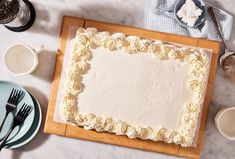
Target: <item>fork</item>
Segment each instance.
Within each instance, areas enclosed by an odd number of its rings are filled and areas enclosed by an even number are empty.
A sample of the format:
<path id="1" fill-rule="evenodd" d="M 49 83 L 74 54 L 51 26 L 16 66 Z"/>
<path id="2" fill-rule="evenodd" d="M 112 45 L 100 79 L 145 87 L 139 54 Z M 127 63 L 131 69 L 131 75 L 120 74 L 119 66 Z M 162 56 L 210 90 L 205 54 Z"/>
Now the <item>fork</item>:
<path id="1" fill-rule="evenodd" d="M 5 145 L 8 138 L 14 129 L 16 127 L 22 125 L 27 117 L 30 113 L 32 109 L 32 107 L 24 103 L 23 105 L 18 112 L 16 116 L 15 116 L 13 121 L 13 125 L 4 138 L 1 144 L 0 145 L 0 152 L 2 149 Z"/>
<path id="2" fill-rule="evenodd" d="M 2 129 L 6 119 L 9 113 L 13 112 L 15 110 L 20 98 L 23 93 L 23 91 L 15 89 L 16 88 L 13 88 L 7 102 L 6 107 L 6 111 L 5 116 L 1 124 L 0 129 L 0 133 Z"/>

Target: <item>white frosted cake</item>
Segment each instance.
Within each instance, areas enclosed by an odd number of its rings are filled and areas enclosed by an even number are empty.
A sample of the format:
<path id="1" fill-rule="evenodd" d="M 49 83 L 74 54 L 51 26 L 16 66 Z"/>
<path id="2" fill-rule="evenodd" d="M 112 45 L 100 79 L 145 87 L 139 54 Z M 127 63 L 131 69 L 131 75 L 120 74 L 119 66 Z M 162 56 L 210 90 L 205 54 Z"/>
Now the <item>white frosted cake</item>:
<path id="1" fill-rule="evenodd" d="M 183 146 L 191 146 L 194 140 L 199 122 L 199 116 L 202 105 L 204 101 L 210 63 L 210 52 L 204 50 L 199 48 L 193 48 L 144 39 L 134 36 L 126 36 L 120 33 L 97 32 L 96 28 L 79 28 L 73 41 L 73 47 L 70 59 L 67 65 L 66 78 L 63 85 L 62 112 L 62 116 L 67 122 L 89 129 L 94 129 L 99 132 L 105 131 L 119 135 L 126 135 L 130 138 L 139 138 L 145 140 L 164 141 L 168 143 L 180 144 Z"/>

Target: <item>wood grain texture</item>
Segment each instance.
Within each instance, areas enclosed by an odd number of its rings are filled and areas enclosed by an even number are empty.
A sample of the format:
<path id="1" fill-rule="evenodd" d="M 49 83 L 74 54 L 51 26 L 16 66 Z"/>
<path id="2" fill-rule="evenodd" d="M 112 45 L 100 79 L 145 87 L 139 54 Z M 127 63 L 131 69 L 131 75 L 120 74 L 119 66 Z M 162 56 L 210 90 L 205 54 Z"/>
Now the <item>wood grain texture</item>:
<path id="1" fill-rule="evenodd" d="M 200 158 L 203 147 L 205 132 L 206 123 L 212 92 L 216 71 L 217 63 L 220 51 L 220 43 L 213 41 L 170 34 L 147 30 L 142 29 L 103 22 L 99 22 L 94 20 L 81 19 L 76 17 L 65 16 L 61 27 L 60 42 L 59 50 L 57 55 L 57 59 L 53 83 L 52 84 L 51 93 L 46 120 L 44 131 L 47 133 L 56 134 L 80 139 L 94 141 L 98 142 L 111 144 L 144 150 L 169 154 L 179 156 L 191 158 Z M 148 140 L 144 141 L 139 139 L 130 139 L 125 136 L 119 136 L 105 132 L 100 133 L 92 130 L 86 130 L 82 128 L 64 124 L 54 122 L 53 118 L 57 94 L 59 85 L 63 61 L 64 53 L 66 45 L 67 38 L 70 26 L 74 26 L 95 27 L 100 31 L 121 32 L 127 35 L 134 35 L 154 40 L 159 40 L 187 45 L 194 46 L 211 49 L 213 50 L 212 59 L 209 76 L 205 100 L 202 110 L 201 116 L 200 127 L 198 135 L 197 143 L 196 147 L 189 147 L 185 148 L 178 145 L 173 144 L 169 144 L 162 142 L 156 142 Z"/>
<path id="2" fill-rule="evenodd" d="M 121 32 L 127 35 L 135 35 L 144 38 L 155 40 L 161 40 L 163 41 L 176 43 L 193 46 L 197 46 L 198 40 L 199 39 L 194 38 L 177 35 L 170 34 L 166 33 L 159 32 L 148 30 L 138 28 L 127 26 L 120 25 L 116 24 L 107 23 L 105 22 L 101 22 L 93 20 L 85 20 L 85 26 L 88 27 L 95 27 L 99 30 L 102 31 L 117 32 Z"/>
<path id="3" fill-rule="evenodd" d="M 107 143 L 117 145 L 122 146 L 139 149 L 151 151 L 155 152 L 168 153 L 174 154 L 178 153 L 179 146 L 174 144 L 169 144 L 162 142 L 156 142 L 148 140 L 132 139 L 130 139 L 126 136 L 119 136 L 105 132 L 97 132 L 93 130 L 89 130 L 89 131 L 79 127 L 75 127 L 70 125 L 67 126 L 66 134 L 65 136 L 82 139 L 86 140 L 95 141 L 103 143 Z"/>

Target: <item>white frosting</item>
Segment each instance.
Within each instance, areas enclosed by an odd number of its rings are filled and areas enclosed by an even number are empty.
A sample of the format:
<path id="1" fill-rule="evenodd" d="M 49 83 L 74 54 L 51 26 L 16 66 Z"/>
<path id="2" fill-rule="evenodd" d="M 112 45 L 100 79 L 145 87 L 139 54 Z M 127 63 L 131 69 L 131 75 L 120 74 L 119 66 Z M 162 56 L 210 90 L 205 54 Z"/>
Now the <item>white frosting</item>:
<path id="1" fill-rule="evenodd" d="M 137 138 L 180 144 L 183 146 L 188 146 L 192 145 L 198 120 L 198 116 L 202 102 L 203 102 L 209 64 L 209 59 L 203 50 L 180 47 L 176 47 L 173 45 L 167 45 L 160 42 L 154 42 L 134 36 L 125 37 L 123 33 L 116 33 L 111 35 L 107 32 L 99 32 L 94 28 L 84 29 L 79 27 L 74 43 L 73 52 L 68 66 L 67 79 L 64 85 L 64 96 L 62 102 L 63 105 L 62 114 L 66 121 L 79 126 L 84 126 L 85 129 L 94 129 L 97 131 L 106 131 L 120 135 L 126 135 L 131 138 Z"/>
<path id="2" fill-rule="evenodd" d="M 186 0 L 185 5 L 184 3 L 182 7 L 181 7 L 177 13 L 177 16 L 185 23 L 189 26 L 193 27 L 198 19 L 201 15 L 202 14 L 202 10 L 196 6 L 193 0 Z"/>
<path id="3" fill-rule="evenodd" d="M 82 82 L 85 86 L 83 92 L 78 95 L 79 112 L 82 114 L 91 112 L 100 116 L 105 116 L 120 119 L 132 125 L 147 125 L 153 128 L 158 128 L 163 126 L 168 129 L 173 130 L 179 129 L 181 125 L 180 116 L 181 118 L 183 112 L 182 103 L 184 103 L 192 98 L 192 94 L 185 84 L 190 77 L 189 71 L 191 67 L 190 64 L 185 63 L 181 63 L 175 60 L 160 60 L 146 54 L 143 55 L 139 54 L 127 54 L 120 50 L 109 53 L 110 51 L 104 48 L 100 47 L 92 50 L 92 59 L 90 62 L 90 69 L 86 74 L 82 76 Z M 179 90 L 181 95 L 175 98 L 175 91 L 171 90 Z M 167 111 L 169 116 L 164 115 Z M 171 77 L 177 77 L 175 78 L 169 78 Z"/>

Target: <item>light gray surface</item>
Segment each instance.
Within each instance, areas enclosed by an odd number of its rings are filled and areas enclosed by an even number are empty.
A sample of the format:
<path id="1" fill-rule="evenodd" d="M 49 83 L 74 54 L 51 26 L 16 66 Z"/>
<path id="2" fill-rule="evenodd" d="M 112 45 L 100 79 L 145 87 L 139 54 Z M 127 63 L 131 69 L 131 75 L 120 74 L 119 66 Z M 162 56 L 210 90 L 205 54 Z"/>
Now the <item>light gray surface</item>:
<path id="1" fill-rule="evenodd" d="M 42 106 L 44 120 L 47 107 L 54 67 L 55 55 L 58 45 L 58 38 L 62 16 L 66 14 L 89 18 L 122 24 L 141 27 L 143 26 L 144 0 L 117 0 L 75 0 L 45 0 L 37 1 L 33 0 L 37 13 L 37 20 L 33 28 L 23 33 L 14 33 L 9 31 L 0 25 L 0 74 L 0 80 L 9 80 L 21 84 L 31 91 L 38 99 Z M 162 159 L 170 159 L 177 158 L 171 156 L 120 147 L 68 138 L 52 135 L 45 135 L 41 126 L 40 132 L 32 142 L 21 148 L 14 150 L 3 150 L 0 154 L 0 158 L 7 159 L 41 159 L 45 158 L 68 159 L 88 158 L 121 159 L 131 158 L 136 159 L 153 159 L 157 158 Z M 223 106 L 235 106 L 235 84 L 231 84 L 228 80 L 224 78 L 222 70 L 218 69 L 213 98 L 211 106 L 207 128 L 207 132 L 204 151 L 202 157 L 207 159 L 222 159 L 227 158 L 232 159 L 235 155 L 234 147 L 235 143 L 227 140 L 221 136 L 214 126 L 213 122 L 213 118 L 216 112 Z M 17 42 L 23 42 L 33 47 L 44 45 L 47 51 L 42 52 L 39 56 L 40 63 L 36 71 L 30 75 L 22 77 L 15 77 L 8 74 L 3 66 L 2 55 L 7 48 Z M 221 0 L 217 6 L 220 6 L 234 15 L 235 15 L 235 1 L 231 0 Z M 228 44 L 230 48 L 235 50 L 235 31 L 233 31 L 232 38 Z"/>

